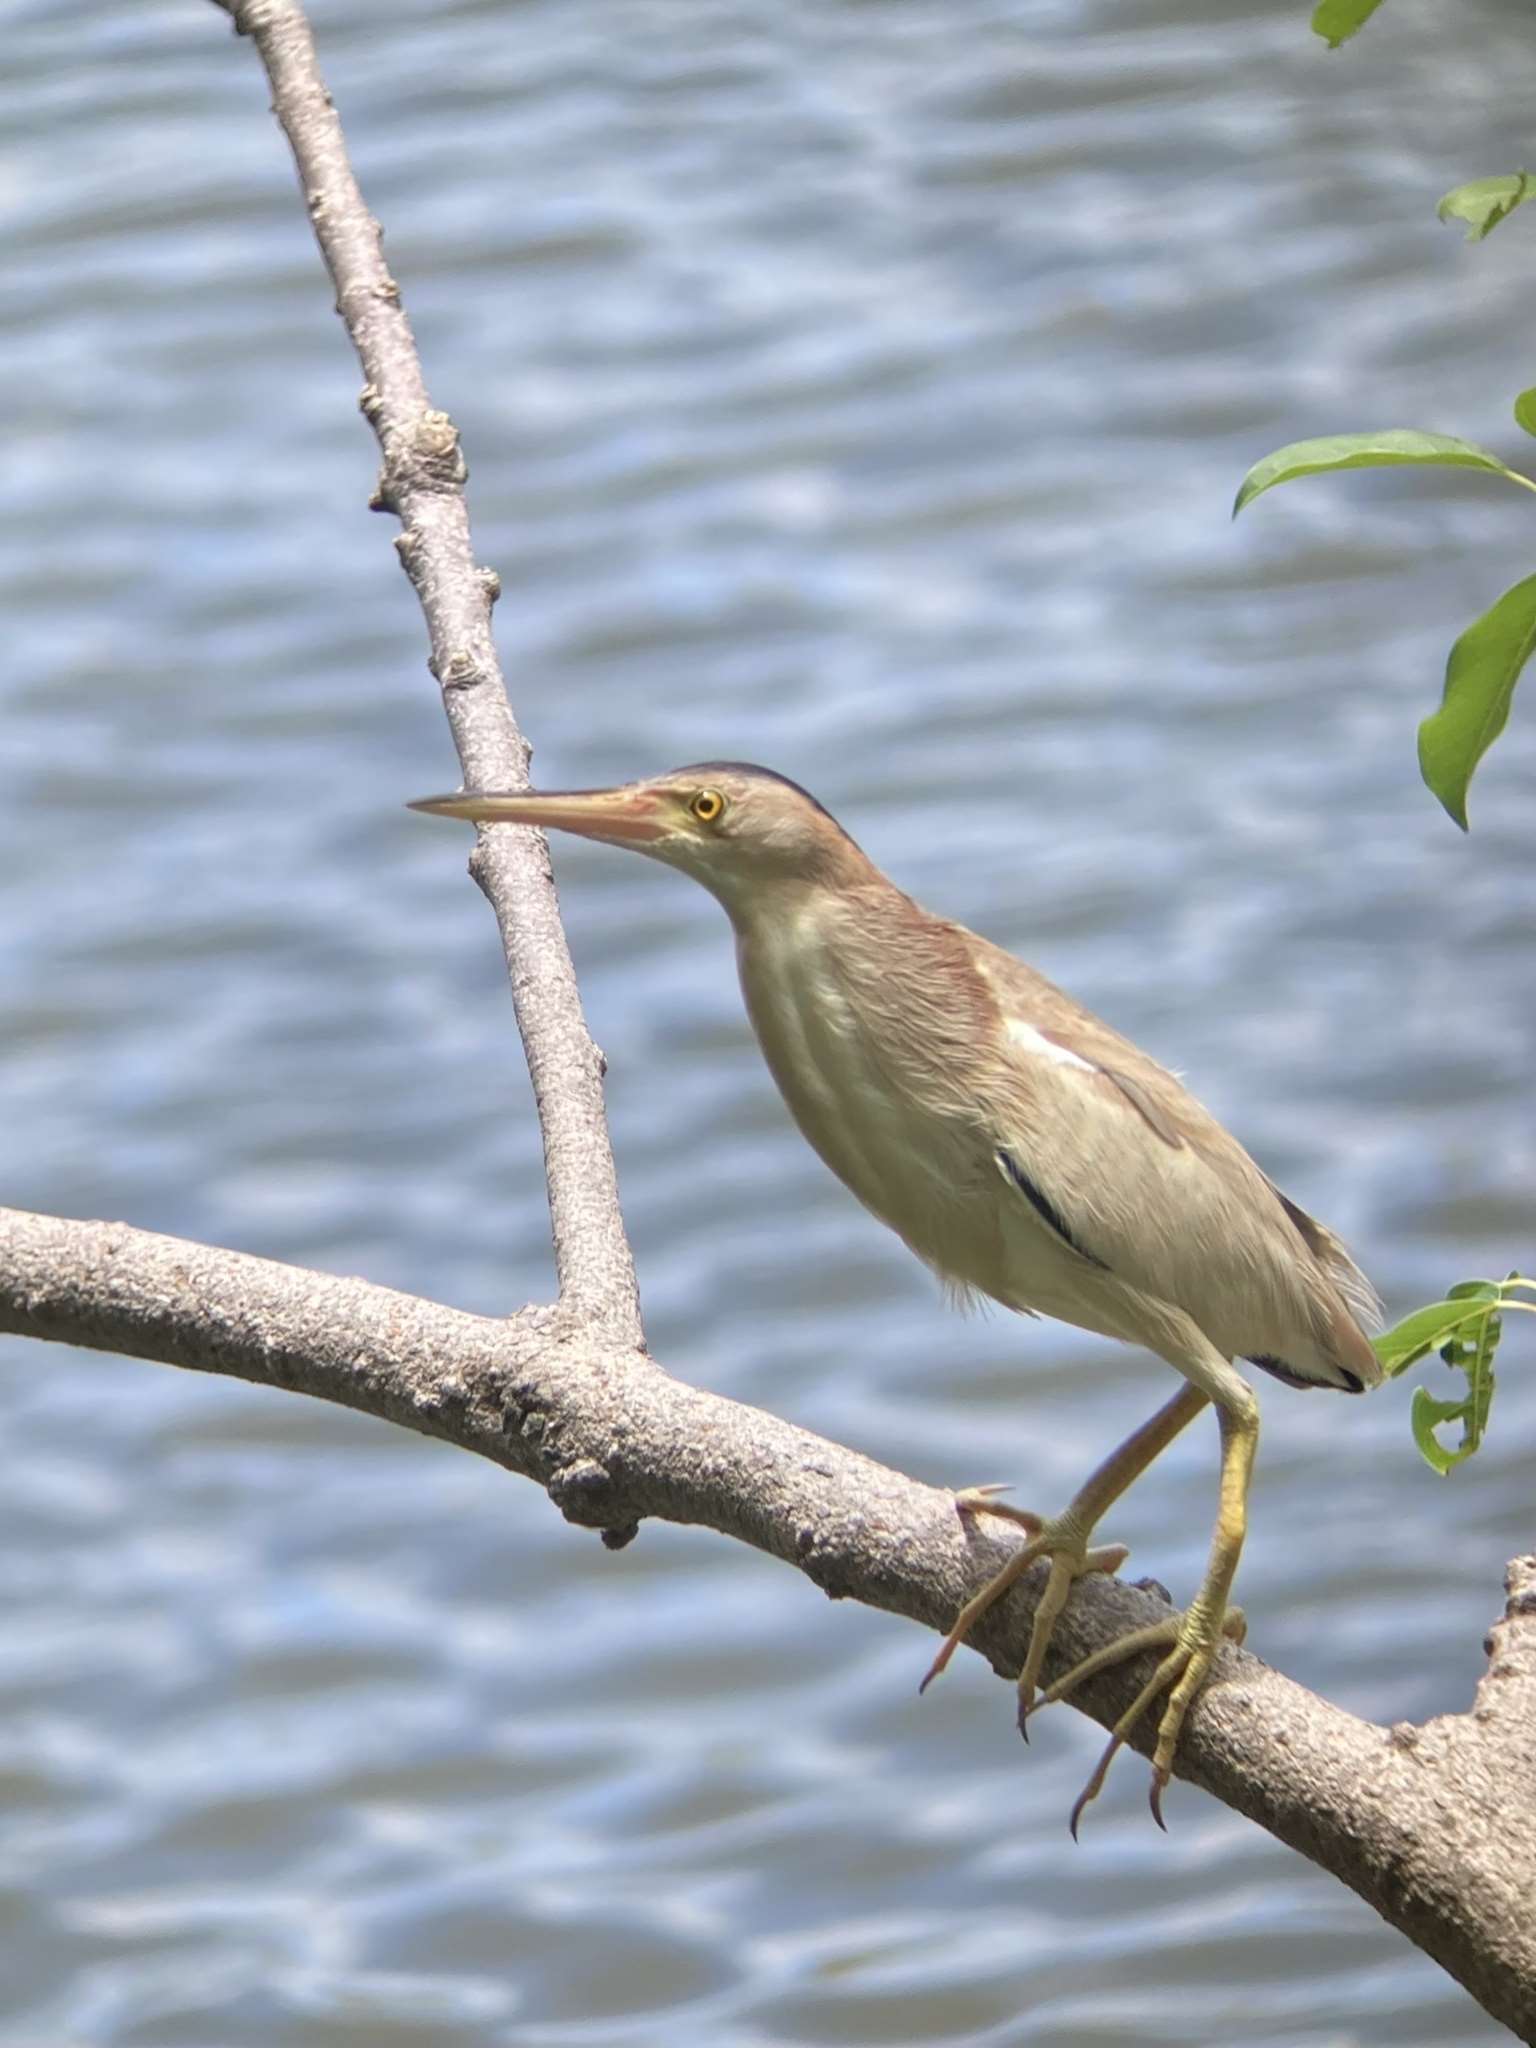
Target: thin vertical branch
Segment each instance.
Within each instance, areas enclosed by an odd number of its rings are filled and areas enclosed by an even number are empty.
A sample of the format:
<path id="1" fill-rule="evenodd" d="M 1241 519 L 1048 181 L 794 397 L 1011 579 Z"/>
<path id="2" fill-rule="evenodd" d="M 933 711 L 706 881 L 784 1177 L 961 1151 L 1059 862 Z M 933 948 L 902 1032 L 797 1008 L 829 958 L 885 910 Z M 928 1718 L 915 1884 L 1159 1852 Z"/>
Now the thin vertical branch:
<path id="1" fill-rule="evenodd" d="M 383 259 L 379 228 L 362 199 L 304 13 L 294 0 L 215 0 L 256 45 L 272 88 L 274 110 L 291 147 L 315 235 L 335 286 L 337 307 L 365 373 L 362 403 L 384 457 L 375 505 L 400 517 L 397 547 L 426 617 L 431 657 L 467 787 L 527 788 L 530 751 L 508 701 L 490 630 L 498 579 L 475 562 L 463 485 L 466 471 L 454 422 L 430 400 L 399 290 Z M 471 868 L 497 916 L 541 1128 L 561 1306 L 617 1343 L 643 1342 L 632 1256 L 623 1224 L 602 1094 L 602 1059 L 586 1027 L 544 841 L 523 827 L 482 830 Z"/>

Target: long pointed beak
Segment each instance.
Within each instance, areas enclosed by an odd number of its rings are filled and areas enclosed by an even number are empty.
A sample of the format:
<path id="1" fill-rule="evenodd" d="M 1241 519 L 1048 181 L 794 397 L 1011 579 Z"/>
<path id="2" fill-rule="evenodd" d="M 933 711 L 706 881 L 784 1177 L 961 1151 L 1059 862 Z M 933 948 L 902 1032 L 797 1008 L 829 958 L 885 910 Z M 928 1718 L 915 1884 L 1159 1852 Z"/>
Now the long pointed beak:
<path id="1" fill-rule="evenodd" d="M 664 813 L 664 798 L 642 783 L 607 789 L 561 792 L 464 792 L 412 801 L 408 807 L 429 814 L 464 819 L 478 825 L 512 823 L 570 832 L 590 839 L 622 845 L 650 843 L 667 835 L 671 826 Z"/>

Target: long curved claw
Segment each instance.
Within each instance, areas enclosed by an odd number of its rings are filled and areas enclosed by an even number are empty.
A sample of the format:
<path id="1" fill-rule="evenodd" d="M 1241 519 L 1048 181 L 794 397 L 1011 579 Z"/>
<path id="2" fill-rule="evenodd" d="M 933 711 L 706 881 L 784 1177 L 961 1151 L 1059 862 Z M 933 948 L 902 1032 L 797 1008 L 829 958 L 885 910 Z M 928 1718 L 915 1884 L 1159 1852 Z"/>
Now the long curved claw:
<path id="1" fill-rule="evenodd" d="M 1160 1774 L 1154 1769 L 1149 1790 L 1149 1803 L 1151 1814 L 1156 1824 L 1164 1833 L 1168 1832 L 1167 1825 L 1162 1813 L 1161 1798 L 1168 1779 Z"/>
<path id="2" fill-rule="evenodd" d="M 1075 1844 L 1078 1840 L 1078 1831 L 1081 1818 L 1087 1807 L 1100 1793 L 1115 1755 L 1123 1745 L 1124 1736 L 1116 1731 L 1111 1736 L 1095 1768 L 1073 1806 L 1069 1818 L 1069 1832 Z"/>

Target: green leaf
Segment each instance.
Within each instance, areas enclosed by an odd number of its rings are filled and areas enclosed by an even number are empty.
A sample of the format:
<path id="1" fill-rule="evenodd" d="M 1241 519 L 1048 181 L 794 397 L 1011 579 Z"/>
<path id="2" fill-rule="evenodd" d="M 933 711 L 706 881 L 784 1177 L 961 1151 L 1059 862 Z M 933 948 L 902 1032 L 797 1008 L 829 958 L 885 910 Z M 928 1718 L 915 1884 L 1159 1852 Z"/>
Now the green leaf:
<path id="1" fill-rule="evenodd" d="M 1485 1434 L 1494 1388 L 1493 1360 L 1502 1334 L 1502 1318 L 1485 1300 L 1474 1310 L 1474 1320 L 1450 1337 L 1440 1353 L 1446 1365 L 1467 1373 L 1468 1393 L 1461 1401 L 1433 1397 L 1422 1387 L 1416 1389 L 1411 1409 L 1411 1425 L 1417 1446 L 1428 1463 L 1443 1476 L 1478 1450 Z M 1462 1423 L 1461 1443 L 1452 1451 L 1436 1435 L 1437 1428 L 1454 1420 Z"/>
<path id="2" fill-rule="evenodd" d="M 1378 432 L 1334 435 L 1292 443 L 1268 455 L 1249 470 L 1238 493 L 1233 510 L 1234 517 L 1255 498 L 1274 486 L 1307 475 L 1338 470 L 1409 465 L 1449 466 L 1475 469 L 1499 475 L 1532 488 L 1536 487 L 1485 450 L 1459 439 L 1416 430 L 1383 430 Z"/>
<path id="3" fill-rule="evenodd" d="M 1514 401 L 1514 416 L 1518 425 L 1527 433 L 1536 436 L 1536 386 L 1520 393 Z"/>
<path id="4" fill-rule="evenodd" d="M 1458 1336 L 1455 1341 L 1455 1355 L 1446 1359 L 1467 1373 L 1469 1384 L 1462 1449 L 1463 1455 L 1469 1456 L 1480 1447 L 1486 1428 L 1495 1386 L 1493 1362 L 1502 1334 L 1502 1317 L 1491 1311 L 1473 1331 Z"/>
<path id="5" fill-rule="evenodd" d="M 1459 637 L 1449 656 L 1441 707 L 1421 723 L 1417 737 L 1422 778 L 1454 821 L 1467 830 L 1466 797 L 1471 777 L 1484 753 L 1505 727 L 1516 682 L 1536 645 L 1536 578 L 1533 574 L 1511 588 Z"/>
<path id="6" fill-rule="evenodd" d="M 1464 1301 L 1498 1303 L 1504 1299 L 1507 1283 L 1481 1279 L 1473 1279 L 1456 1284 L 1447 1290 L 1446 1301 L 1451 1302 Z M 1513 1280 L 1519 1276 L 1512 1274 L 1508 1277 Z"/>
<path id="7" fill-rule="evenodd" d="M 1419 1309 L 1374 1342 L 1388 1372 L 1394 1375 L 1435 1347 L 1447 1366 L 1466 1374 L 1467 1393 L 1459 1400 L 1437 1398 L 1421 1387 L 1414 1391 L 1410 1424 L 1421 1455 L 1442 1477 L 1480 1448 L 1487 1426 L 1495 1385 L 1494 1360 L 1502 1335 L 1503 1313 L 1511 1308 L 1536 1314 L 1536 1305 L 1516 1298 L 1534 1287 L 1532 1282 L 1513 1271 L 1502 1281 L 1468 1280 L 1449 1289 L 1446 1300 Z M 1450 1422 L 1461 1422 L 1463 1435 L 1454 1450 L 1441 1441 L 1437 1431 Z"/>
<path id="8" fill-rule="evenodd" d="M 1472 181 L 1449 192 L 1439 203 L 1437 214 L 1442 221 L 1460 220 L 1467 224 L 1467 240 L 1480 241 L 1522 204 L 1536 196 L 1536 183 L 1527 172 L 1522 171 Z"/>
<path id="9" fill-rule="evenodd" d="M 1461 1328 L 1486 1312 L 1481 1299 L 1449 1299 L 1422 1307 L 1372 1341 L 1386 1373 L 1395 1376 L 1440 1347 Z"/>
<path id="10" fill-rule="evenodd" d="M 1327 41 L 1331 49 L 1337 48 L 1359 31 L 1381 3 L 1381 0 L 1318 0 L 1311 21 L 1312 31 Z"/>
<path id="11" fill-rule="evenodd" d="M 1451 1450 L 1444 1446 L 1435 1434 L 1436 1425 L 1463 1418 L 1465 1403 L 1435 1399 L 1422 1387 L 1415 1389 L 1411 1410 L 1411 1426 L 1416 1445 L 1427 1463 L 1442 1476 L 1447 1475 L 1469 1453 L 1464 1449 Z"/>

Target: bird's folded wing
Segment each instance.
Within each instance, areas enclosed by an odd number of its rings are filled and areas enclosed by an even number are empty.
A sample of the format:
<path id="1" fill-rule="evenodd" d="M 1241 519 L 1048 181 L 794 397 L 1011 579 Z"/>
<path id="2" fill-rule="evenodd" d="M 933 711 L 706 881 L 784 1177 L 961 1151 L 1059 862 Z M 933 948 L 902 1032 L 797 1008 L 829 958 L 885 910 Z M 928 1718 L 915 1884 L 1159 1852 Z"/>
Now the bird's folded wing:
<path id="1" fill-rule="evenodd" d="M 1341 1307 L 1347 1318 L 1371 1310 L 1371 1291 L 1336 1238 L 1281 1195 L 1239 1144 L 1173 1075 L 1058 991 L 1030 974 L 1027 1006 L 1017 1002 L 1001 1016 L 1002 1058 L 993 1064 L 985 1120 L 998 1170 L 1021 1196 L 1021 1217 L 1069 1245 L 1090 1267 L 1183 1309 L 1232 1354 L 1277 1343 L 1287 1331 L 1323 1334 Z M 1358 1332 L 1342 1338 L 1352 1354 Z"/>

